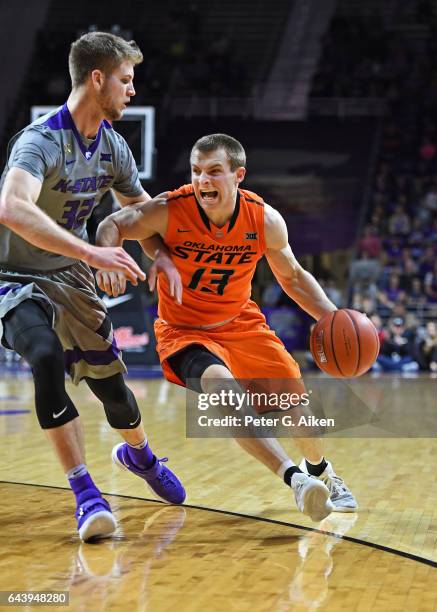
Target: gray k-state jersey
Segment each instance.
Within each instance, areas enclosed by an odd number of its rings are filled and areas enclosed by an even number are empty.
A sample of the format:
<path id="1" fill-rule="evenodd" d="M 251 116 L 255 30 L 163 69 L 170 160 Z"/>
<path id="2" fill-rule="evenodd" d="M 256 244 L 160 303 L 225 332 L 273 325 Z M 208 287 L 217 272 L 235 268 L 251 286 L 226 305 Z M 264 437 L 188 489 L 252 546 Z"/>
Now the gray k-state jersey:
<path id="1" fill-rule="evenodd" d="M 126 142 L 107 121 L 103 121 L 94 140 L 83 139 L 77 129 L 66 104 L 39 118 L 16 136 L 0 183 L 0 189 L 8 170 L 13 167 L 23 168 L 42 182 L 42 189 L 36 204 L 60 226 L 87 241 L 86 222 L 106 191 L 112 188 L 126 197 L 139 196 L 143 191 L 132 154 Z M 0 269 L 33 270 L 37 271 L 54 270 L 73 264 L 76 260 L 40 249 L 34 246 L 4 226 L 0 224 Z"/>

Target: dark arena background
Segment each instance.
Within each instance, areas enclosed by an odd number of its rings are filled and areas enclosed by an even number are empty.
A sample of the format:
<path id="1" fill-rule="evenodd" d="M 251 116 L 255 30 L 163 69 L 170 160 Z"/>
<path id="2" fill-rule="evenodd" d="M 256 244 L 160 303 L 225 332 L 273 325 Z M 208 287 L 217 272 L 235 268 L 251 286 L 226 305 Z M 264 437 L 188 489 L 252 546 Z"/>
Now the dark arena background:
<path id="1" fill-rule="evenodd" d="M 15 353 L 0 347 L 0 523 L 2 527 L 0 566 L 0 605 L 48 605 L 48 599 L 25 604 L 19 593 L 68 593 L 68 603 L 51 599 L 51 608 L 76 610 L 201 611 L 230 610 L 427 611 L 437 610 L 437 487 L 435 479 L 437 418 L 437 0 L 162 0 L 107 2 L 92 0 L 0 0 L 0 41 L 2 94 L 0 98 L 0 157 L 4 168 L 10 139 L 35 118 L 63 104 L 69 95 L 68 55 L 71 43 L 86 31 L 107 31 L 137 42 L 145 59 L 135 70 L 135 95 L 123 119 L 114 125 L 132 149 L 145 190 L 153 196 L 190 182 L 190 147 L 202 135 L 220 132 L 232 135 L 242 143 L 247 153 L 247 174 L 242 187 L 259 194 L 285 217 L 291 248 L 301 264 L 313 274 L 335 306 L 365 312 L 378 330 L 381 351 L 371 370 L 357 381 L 334 380 L 317 369 L 308 347 L 313 319 L 284 293 L 263 258 L 257 266 L 252 294 L 270 325 L 299 364 L 309 389 L 313 383 L 343 425 L 326 439 L 326 453 L 358 500 L 358 512 L 333 514 L 316 524 L 297 510 L 292 491 L 227 437 L 208 431 L 201 437 L 189 436 L 190 417 L 185 390 L 164 380 L 157 355 L 153 324 L 157 316 L 157 297 L 142 283 L 116 298 L 103 295 L 128 370 L 127 381 L 138 402 L 147 434 L 157 453 L 168 454 L 188 493 L 184 506 L 166 505 L 155 499 L 141 481 L 117 470 L 111 461 L 111 448 L 120 438 L 107 424 L 101 405 L 85 385 L 66 385 L 84 420 L 89 468 L 121 524 L 112 539 L 82 544 L 75 530 L 73 496 L 35 417 L 31 368 Z M 99 222 L 119 205 L 109 193 L 87 223 L 91 242 Z M 151 264 L 136 242 L 128 242 L 126 248 L 146 272 Z M 301 458 L 290 440 L 282 443 L 298 465 Z M 360 395 L 358 420 L 352 398 Z"/>

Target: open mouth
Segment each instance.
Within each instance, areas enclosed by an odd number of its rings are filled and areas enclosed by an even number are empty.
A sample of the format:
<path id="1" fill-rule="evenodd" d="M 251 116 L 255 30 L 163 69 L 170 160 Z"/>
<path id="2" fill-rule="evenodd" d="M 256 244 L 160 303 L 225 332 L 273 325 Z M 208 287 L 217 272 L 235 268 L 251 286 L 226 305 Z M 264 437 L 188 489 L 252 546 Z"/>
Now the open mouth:
<path id="1" fill-rule="evenodd" d="M 207 201 L 214 200 L 218 195 L 218 191 L 211 191 L 201 190 L 200 193 L 203 200 Z"/>

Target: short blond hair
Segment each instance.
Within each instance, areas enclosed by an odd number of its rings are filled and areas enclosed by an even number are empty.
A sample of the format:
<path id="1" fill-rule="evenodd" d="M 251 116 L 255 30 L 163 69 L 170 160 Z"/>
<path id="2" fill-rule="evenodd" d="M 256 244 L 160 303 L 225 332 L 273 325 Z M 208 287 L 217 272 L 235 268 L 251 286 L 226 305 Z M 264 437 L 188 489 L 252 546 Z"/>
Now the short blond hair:
<path id="1" fill-rule="evenodd" d="M 73 87 L 83 85 L 91 72 L 96 69 L 100 70 L 106 74 L 111 74 L 123 61 L 130 60 L 134 66 L 143 61 L 143 56 L 137 44 L 133 41 L 127 41 L 120 37 L 107 32 L 91 32 L 81 36 L 81 37 L 72 43 L 69 55 L 69 70 Z"/>
<path id="2" fill-rule="evenodd" d="M 193 145 L 190 158 L 193 155 L 194 151 L 198 151 L 202 153 L 208 153 L 222 148 L 225 152 L 228 160 L 230 164 L 230 168 L 233 173 L 238 167 L 246 167 L 246 156 L 245 151 L 241 143 L 233 137 L 226 134 L 217 133 L 204 136 L 197 140 L 195 144 Z"/>

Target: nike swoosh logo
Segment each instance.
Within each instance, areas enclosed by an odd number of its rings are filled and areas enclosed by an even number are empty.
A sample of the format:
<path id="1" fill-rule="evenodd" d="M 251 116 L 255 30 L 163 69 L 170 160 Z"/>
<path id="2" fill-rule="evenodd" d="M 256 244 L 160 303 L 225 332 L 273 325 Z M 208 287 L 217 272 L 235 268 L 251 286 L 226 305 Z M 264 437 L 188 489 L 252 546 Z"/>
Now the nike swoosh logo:
<path id="1" fill-rule="evenodd" d="M 132 299 L 134 295 L 130 294 L 126 294 L 128 295 L 124 295 L 112 298 L 108 296 L 105 295 L 102 299 L 105 305 L 108 309 L 111 308 L 128 301 Z"/>
<path id="2" fill-rule="evenodd" d="M 139 415 L 137 419 L 133 422 L 128 424 L 130 424 L 132 426 L 136 425 L 140 420 L 141 419 L 141 415 Z"/>
<path id="3" fill-rule="evenodd" d="M 122 452 L 121 454 L 122 455 L 121 458 L 121 463 L 127 468 L 131 467 L 130 466 L 126 461 L 124 456 Z"/>
<path id="4" fill-rule="evenodd" d="M 179 229 L 178 227 L 177 232 L 179 233 L 183 233 L 190 232 L 193 230 L 189 229 Z"/>
<path id="5" fill-rule="evenodd" d="M 53 418 L 57 419 L 58 418 L 66 411 L 68 406 L 65 406 L 63 410 L 62 410 L 58 413 L 52 413 Z"/>
<path id="6" fill-rule="evenodd" d="M 76 160 L 74 159 L 72 160 L 66 161 L 66 165 L 69 165 L 75 162 Z"/>

